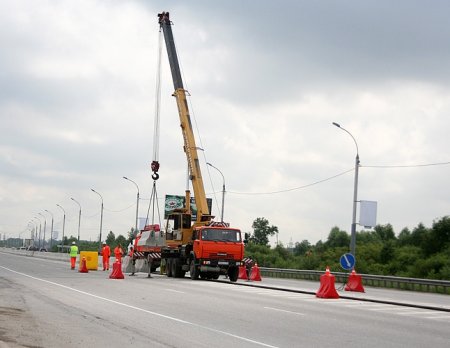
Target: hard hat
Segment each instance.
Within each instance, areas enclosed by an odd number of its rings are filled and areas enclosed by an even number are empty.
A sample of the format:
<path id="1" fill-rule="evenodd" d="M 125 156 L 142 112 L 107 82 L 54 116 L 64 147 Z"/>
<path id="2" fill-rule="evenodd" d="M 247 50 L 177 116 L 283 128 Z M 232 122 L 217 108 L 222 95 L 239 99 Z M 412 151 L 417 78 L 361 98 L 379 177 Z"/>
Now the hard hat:
<path id="1" fill-rule="evenodd" d="M 76 243 L 77 242 L 73 241 L 72 244 L 75 245 Z"/>
<path id="2" fill-rule="evenodd" d="M 101 244 L 106 245 L 106 242 L 105 241 Z"/>

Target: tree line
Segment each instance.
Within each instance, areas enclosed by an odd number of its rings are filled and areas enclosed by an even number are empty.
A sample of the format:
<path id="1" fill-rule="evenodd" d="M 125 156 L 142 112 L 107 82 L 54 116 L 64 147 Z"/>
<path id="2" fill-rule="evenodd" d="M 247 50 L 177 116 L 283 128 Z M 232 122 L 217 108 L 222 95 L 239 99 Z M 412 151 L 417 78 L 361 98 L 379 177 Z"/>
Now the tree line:
<path id="1" fill-rule="evenodd" d="M 406 277 L 450 280 L 450 217 L 446 216 L 438 220 L 435 220 L 430 228 L 420 223 L 412 231 L 407 228 L 402 229 L 397 236 L 391 224 L 375 226 L 373 230 L 356 232 L 356 263 L 355 268 L 358 273 L 399 276 Z M 246 256 L 255 259 L 260 266 L 267 267 L 313 270 L 324 270 L 327 266 L 336 271 L 341 271 L 339 260 L 341 256 L 349 251 L 350 235 L 337 227 L 332 228 L 326 241 L 319 240 L 314 246 L 307 240 L 297 242 L 291 247 L 285 247 L 281 242 L 272 249 L 269 245 L 269 237 L 278 233 L 278 228 L 269 224 L 268 220 L 264 218 L 257 218 L 252 225 L 253 232 L 247 233 L 248 241 L 246 248 Z"/>

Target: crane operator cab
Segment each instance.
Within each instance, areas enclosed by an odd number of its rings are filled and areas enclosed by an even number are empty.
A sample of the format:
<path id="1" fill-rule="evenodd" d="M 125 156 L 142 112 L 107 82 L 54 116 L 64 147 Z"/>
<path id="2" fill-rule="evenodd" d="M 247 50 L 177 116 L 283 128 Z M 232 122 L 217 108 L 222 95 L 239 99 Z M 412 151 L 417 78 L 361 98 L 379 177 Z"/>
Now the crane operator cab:
<path id="1" fill-rule="evenodd" d="M 179 242 L 183 241 L 184 231 L 191 231 L 191 214 L 180 212 L 173 211 L 167 218 L 166 233 L 166 241 L 175 241 Z M 173 225 L 173 228 L 169 227 Z"/>

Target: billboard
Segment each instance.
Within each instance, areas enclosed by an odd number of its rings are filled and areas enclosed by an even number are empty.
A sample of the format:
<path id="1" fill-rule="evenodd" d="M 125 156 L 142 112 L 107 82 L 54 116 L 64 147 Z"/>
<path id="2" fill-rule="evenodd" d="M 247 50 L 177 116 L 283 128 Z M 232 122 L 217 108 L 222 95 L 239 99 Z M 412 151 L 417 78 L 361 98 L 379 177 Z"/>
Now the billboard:
<path id="1" fill-rule="evenodd" d="M 377 206 L 377 202 L 375 201 L 367 201 L 361 200 L 360 203 L 360 220 L 359 224 L 367 228 L 373 227 L 376 226 Z"/>
<path id="2" fill-rule="evenodd" d="M 185 196 L 171 195 L 165 195 L 164 219 L 167 219 L 168 216 L 173 210 L 178 209 L 185 208 Z M 197 217 L 197 210 L 195 202 L 195 197 L 190 197 L 190 204 L 192 212 L 192 220 L 195 220 Z M 212 203 L 212 199 L 207 197 L 207 205 L 211 215 Z"/>

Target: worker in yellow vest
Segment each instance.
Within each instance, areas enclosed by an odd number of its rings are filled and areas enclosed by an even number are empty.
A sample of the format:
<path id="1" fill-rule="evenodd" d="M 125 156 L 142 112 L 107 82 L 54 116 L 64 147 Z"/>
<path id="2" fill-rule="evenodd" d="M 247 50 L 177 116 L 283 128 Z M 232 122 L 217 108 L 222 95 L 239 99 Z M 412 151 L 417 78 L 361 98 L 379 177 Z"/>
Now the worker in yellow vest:
<path id="1" fill-rule="evenodd" d="M 73 241 L 71 246 L 70 249 L 71 268 L 73 271 L 75 268 L 76 260 L 78 252 L 78 248 L 75 241 Z"/>

